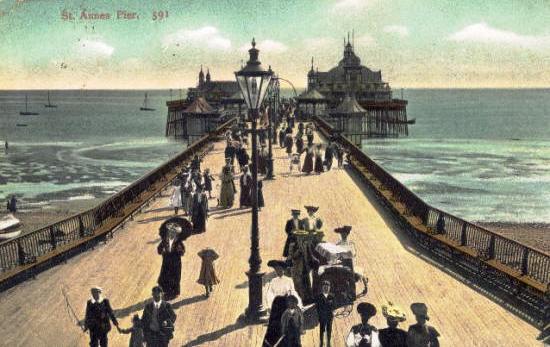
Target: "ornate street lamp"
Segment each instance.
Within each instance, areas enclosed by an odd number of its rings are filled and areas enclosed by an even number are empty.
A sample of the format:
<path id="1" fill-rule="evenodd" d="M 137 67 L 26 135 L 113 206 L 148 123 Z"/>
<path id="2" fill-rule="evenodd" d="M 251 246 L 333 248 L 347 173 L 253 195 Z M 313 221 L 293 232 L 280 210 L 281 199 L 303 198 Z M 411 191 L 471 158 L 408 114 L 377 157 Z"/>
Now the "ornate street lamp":
<path id="1" fill-rule="evenodd" d="M 252 43 L 252 47 L 249 51 L 250 58 L 245 67 L 235 73 L 236 79 L 248 108 L 249 115 L 252 122 L 252 127 L 251 131 L 252 137 L 252 214 L 251 237 L 251 254 L 249 260 L 249 271 L 247 272 L 249 287 L 249 303 L 244 315 L 245 319 L 250 322 L 258 321 L 264 316 L 266 312 L 262 305 L 262 279 L 263 273 L 260 272 L 261 262 L 259 247 L 258 204 L 257 134 L 257 120 L 259 116 L 258 110 L 262 104 L 271 80 L 271 73 L 265 70 L 261 67 L 261 63 L 258 59 L 259 50 L 255 48 L 255 41 L 253 38 Z"/>

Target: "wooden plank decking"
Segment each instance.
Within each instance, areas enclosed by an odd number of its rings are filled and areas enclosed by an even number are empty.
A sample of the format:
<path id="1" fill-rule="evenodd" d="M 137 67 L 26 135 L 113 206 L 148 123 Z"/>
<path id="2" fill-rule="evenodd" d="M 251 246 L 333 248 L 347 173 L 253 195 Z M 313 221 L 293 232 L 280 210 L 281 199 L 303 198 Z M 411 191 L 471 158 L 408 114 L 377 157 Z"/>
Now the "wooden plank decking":
<path id="1" fill-rule="evenodd" d="M 379 328 L 387 326 L 380 310 L 380 305 L 389 300 L 407 309 L 408 320 L 402 325 L 405 329 L 415 320 L 408 307 L 411 302 L 421 301 L 428 305 L 432 324 L 441 332 L 441 346 L 539 346 L 535 339 L 537 330 L 486 297 L 465 285 L 417 253 L 409 241 L 363 185 L 346 170 L 335 169 L 321 175 L 302 176 L 295 173 L 289 177 L 285 152 L 276 146 L 276 180 L 264 182 L 265 209 L 260 212 L 261 252 L 267 279 L 273 275 L 265 265 L 269 259 L 280 258 L 285 238 L 284 223 L 289 217 L 290 208 L 302 208 L 309 204 L 320 205 L 319 215 L 324 221 L 327 240 L 337 241 L 333 228 L 347 223 L 353 226 L 351 237 L 358 249 L 357 264 L 365 270 L 370 280 L 368 295 L 359 301 L 369 301 L 377 306 L 379 313 L 371 322 Z M 101 285 L 111 302 L 123 327 L 129 327 L 132 314 L 141 313 L 157 278 L 162 259 L 156 253 L 159 225 L 167 217 L 173 215 L 173 209 L 167 208 L 169 191 L 124 228 L 116 232 L 113 240 L 39 274 L 35 280 L 29 280 L 0 294 L 0 346 L 87 346 L 88 338 L 70 320 L 61 291 L 64 285 L 78 315 L 82 316 L 91 285 Z M 266 327 L 262 325 L 244 326 L 235 321 L 247 305 L 247 279 L 244 273 L 248 268 L 250 224 L 250 210 L 234 208 L 228 211 L 212 211 L 205 234 L 192 237 L 186 241 L 186 253 L 183 258 L 182 295 L 172 302 L 178 316 L 172 346 L 260 346 Z M 221 282 L 208 300 L 203 297 L 203 287 L 196 283 L 200 266 L 198 251 L 207 246 L 214 248 L 221 256 L 216 265 Z M 349 317 L 335 320 L 333 328 L 333 346 L 341 346 L 349 328 L 360 319 L 354 311 Z M 223 161 L 223 143 L 219 142 L 206 158 L 203 167 L 210 167 L 213 173 L 220 172 Z M 112 331 L 109 337 L 111 346 L 128 346 L 129 336 Z M 302 340 L 304 346 L 318 346 L 318 327 L 307 331 Z M 218 180 L 214 182 L 216 196 L 219 189 Z M 214 199 L 209 202 L 214 210 Z"/>

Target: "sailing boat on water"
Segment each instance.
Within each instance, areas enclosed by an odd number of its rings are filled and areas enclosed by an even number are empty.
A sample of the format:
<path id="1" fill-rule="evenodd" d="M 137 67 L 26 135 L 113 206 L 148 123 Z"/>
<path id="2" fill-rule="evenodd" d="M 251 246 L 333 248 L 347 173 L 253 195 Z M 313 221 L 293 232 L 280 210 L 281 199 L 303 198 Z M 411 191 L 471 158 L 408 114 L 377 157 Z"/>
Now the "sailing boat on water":
<path id="1" fill-rule="evenodd" d="M 29 95 L 25 94 L 25 109 L 24 113 L 22 110 L 20 113 L 20 115 L 39 115 L 39 113 L 37 112 L 29 112 L 28 109 L 28 96 Z"/>
<path id="2" fill-rule="evenodd" d="M 48 98 L 48 104 L 43 105 L 47 108 L 57 108 L 57 105 L 51 104 L 50 97 L 50 93 L 49 90 L 47 94 Z"/>
<path id="3" fill-rule="evenodd" d="M 148 105 L 148 97 L 147 93 L 145 93 L 144 102 L 142 107 L 140 107 L 140 110 L 143 111 L 155 111 L 155 109 L 153 108 L 149 108 Z"/>

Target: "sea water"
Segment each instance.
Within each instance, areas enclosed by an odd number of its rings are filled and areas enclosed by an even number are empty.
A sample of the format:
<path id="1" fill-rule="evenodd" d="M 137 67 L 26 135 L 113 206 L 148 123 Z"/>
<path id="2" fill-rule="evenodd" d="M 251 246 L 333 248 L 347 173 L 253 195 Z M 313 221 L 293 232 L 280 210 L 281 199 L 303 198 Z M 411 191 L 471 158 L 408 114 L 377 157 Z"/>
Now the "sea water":
<path id="1" fill-rule="evenodd" d="M 362 145 L 364 151 L 429 204 L 471 221 L 486 222 L 509 222 L 514 223 L 531 222 L 550 223 L 550 90 L 406 90 L 403 95 L 408 101 L 408 119 L 416 118 L 416 124 L 409 126 L 409 136 L 397 139 L 367 140 Z"/>
<path id="2" fill-rule="evenodd" d="M 370 140 L 363 142 L 363 150 L 430 204 L 472 221 L 528 222 L 550 222 L 550 90 L 404 90 L 404 96 L 408 101 L 408 118 L 416 118 L 416 124 L 409 126 L 409 136 L 397 139 Z M 77 90 L 75 91 L 50 91 L 51 102 L 58 108 L 44 108 L 47 98 L 47 91 L 0 91 L 0 141 L 7 139 L 10 145 L 6 155 L 0 147 L 0 201 L 5 201 L 10 194 L 16 194 L 24 208 L 38 207 L 56 202 L 104 198 L 118 191 L 185 148 L 185 144 L 164 137 L 167 110 L 165 102 L 171 98 L 169 90 L 148 91 L 149 105 L 157 110 L 150 112 L 139 111 L 145 91 Z M 25 93 L 29 98 L 29 111 L 41 112 L 39 116 L 20 116 L 19 111 L 24 110 Z"/>
<path id="3" fill-rule="evenodd" d="M 3 148 L 5 139 L 10 144 L 7 153 L 0 147 L 0 201 L 5 201 L 9 195 L 15 194 L 21 202 L 19 206 L 25 209 L 34 208 L 54 202 L 104 198 L 120 190 L 185 148 L 185 144 L 164 137 L 167 108 L 165 102 L 170 99 L 170 91 L 148 91 L 148 105 L 156 110 L 151 112 L 138 110 L 143 105 L 144 91 L 68 90 L 69 91 L 50 91 L 51 104 L 56 104 L 58 108 L 44 108 L 47 101 L 47 91 L 0 91 L 0 143 Z M 29 100 L 28 110 L 41 113 L 36 116 L 22 116 L 18 113 L 25 108 L 25 93 Z"/>

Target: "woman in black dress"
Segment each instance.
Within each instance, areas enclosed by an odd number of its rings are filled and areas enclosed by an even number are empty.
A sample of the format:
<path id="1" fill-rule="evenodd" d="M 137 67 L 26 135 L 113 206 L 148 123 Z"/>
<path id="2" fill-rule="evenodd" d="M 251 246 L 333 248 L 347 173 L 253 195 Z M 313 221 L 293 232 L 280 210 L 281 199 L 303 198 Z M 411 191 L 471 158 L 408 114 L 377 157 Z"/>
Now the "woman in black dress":
<path id="1" fill-rule="evenodd" d="M 296 152 L 301 154 L 304 148 L 304 141 L 300 133 L 298 133 L 296 137 L 295 144 L 296 142 Z"/>
<path id="2" fill-rule="evenodd" d="M 181 259 L 185 252 L 185 248 L 182 241 L 182 233 L 183 227 L 182 223 L 178 223 L 178 220 L 183 221 L 181 218 L 173 218 L 162 224 L 159 235 L 163 238 L 157 248 L 157 253 L 163 257 L 161 271 L 158 280 L 158 284 L 164 291 L 166 300 L 171 300 L 180 295 L 180 285 L 182 264 Z"/>
<path id="3" fill-rule="evenodd" d="M 302 172 L 309 174 L 313 171 L 313 163 L 314 155 L 313 146 L 310 145 L 306 150 L 306 153 L 302 167 Z"/>

